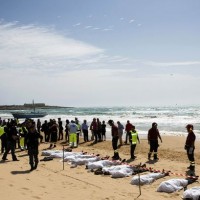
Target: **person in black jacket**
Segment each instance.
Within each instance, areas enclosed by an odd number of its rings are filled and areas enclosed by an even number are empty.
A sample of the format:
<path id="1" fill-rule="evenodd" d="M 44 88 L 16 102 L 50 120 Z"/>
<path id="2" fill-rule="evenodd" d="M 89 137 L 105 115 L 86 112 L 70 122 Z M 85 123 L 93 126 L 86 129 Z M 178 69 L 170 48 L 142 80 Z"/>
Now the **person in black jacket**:
<path id="1" fill-rule="evenodd" d="M 190 166 L 187 168 L 190 169 L 191 171 L 195 171 L 195 160 L 194 156 L 195 144 L 196 136 L 194 132 L 193 131 L 194 128 L 192 124 L 188 124 L 186 127 L 188 133 L 185 144 L 185 149 L 187 152 L 188 159 L 190 162 Z"/>
<path id="2" fill-rule="evenodd" d="M 46 119 L 42 125 L 41 131 L 44 132 L 45 142 L 49 142 L 50 138 L 49 124 L 48 123 Z"/>
<path id="3" fill-rule="evenodd" d="M 148 142 L 150 146 L 150 149 L 148 154 L 148 158 L 150 161 L 151 155 L 153 152 L 154 160 L 158 160 L 159 158 L 157 156 L 159 144 L 158 143 L 158 137 L 160 140 L 162 144 L 162 139 L 160 135 L 159 131 L 157 127 L 158 126 L 156 122 L 154 122 L 153 124 L 152 122 L 152 127 L 153 128 L 149 129 L 148 134 Z"/>
<path id="4" fill-rule="evenodd" d="M 17 132 L 16 126 L 16 122 L 14 120 L 10 120 L 12 121 L 7 125 L 7 130 L 5 130 L 7 141 L 6 151 L 5 151 L 3 155 L 2 160 L 7 160 L 7 154 L 8 154 L 10 150 L 11 152 L 13 162 L 14 161 L 18 161 L 18 160 L 15 154 L 15 149 L 16 141 L 19 137 L 18 130 Z"/>
<path id="5" fill-rule="evenodd" d="M 31 167 L 30 171 L 31 171 L 38 168 L 37 167 L 39 161 L 38 157 L 39 151 L 38 146 L 39 148 L 39 139 L 41 139 L 41 135 L 37 132 L 35 122 L 32 120 L 28 120 L 26 124 L 26 126 L 28 130 L 28 134 L 26 136 L 27 146 L 29 158 L 29 163 Z"/>

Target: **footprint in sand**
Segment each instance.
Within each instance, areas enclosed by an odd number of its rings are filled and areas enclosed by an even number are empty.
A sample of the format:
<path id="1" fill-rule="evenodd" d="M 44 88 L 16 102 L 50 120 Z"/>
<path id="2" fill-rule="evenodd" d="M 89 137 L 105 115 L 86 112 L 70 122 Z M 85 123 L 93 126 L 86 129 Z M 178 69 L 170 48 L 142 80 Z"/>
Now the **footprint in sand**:
<path id="1" fill-rule="evenodd" d="M 42 199 L 40 197 L 36 196 L 31 196 L 36 199 Z"/>
<path id="2" fill-rule="evenodd" d="M 26 190 L 29 190 L 29 188 L 24 188 L 26 187 L 20 189 Z"/>

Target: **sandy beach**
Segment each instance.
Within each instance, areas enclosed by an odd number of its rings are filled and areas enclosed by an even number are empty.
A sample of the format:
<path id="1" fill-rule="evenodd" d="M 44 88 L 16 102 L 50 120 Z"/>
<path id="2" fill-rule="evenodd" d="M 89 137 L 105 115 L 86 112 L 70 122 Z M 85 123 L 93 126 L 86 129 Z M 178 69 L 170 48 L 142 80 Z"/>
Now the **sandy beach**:
<path id="1" fill-rule="evenodd" d="M 158 157 L 160 158 L 158 162 L 149 162 L 147 158 L 147 154 L 149 150 L 147 140 L 142 139 L 140 144 L 137 145 L 136 150 L 137 159 L 129 163 L 134 165 L 146 163 L 148 169 L 150 167 L 156 170 L 170 170 L 170 176 L 165 177 L 156 181 L 149 185 L 145 185 L 141 187 L 141 194 L 138 198 L 139 192 L 139 187 L 130 184 L 131 179 L 132 177 L 114 179 L 109 176 L 101 175 L 94 175 L 94 173 L 86 171 L 85 166 L 79 166 L 75 168 L 70 168 L 70 165 L 65 161 L 63 171 L 63 163 L 58 158 L 47 162 L 41 161 L 39 164 L 38 169 L 31 172 L 29 171 L 30 167 L 28 161 L 27 152 L 16 150 L 19 162 L 15 162 L 11 161 L 11 154 L 8 155 L 8 161 L 4 162 L 0 162 L 0 184 L 1 188 L 0 193 L 1 200 L 12 199 L 18 200 L 25 199 L 38 199 L 49 200 L 54 199 L 58 200 L 63 199 L 76 199 L 119 200 L 125 199 L 123 200 L 139 199 L 143 200 L 150 199 L 158 200 L 165 199 L 170 199 L 177 200 L 182 198 L 183 190 L 171 194 L 155 192 L 160 183 L 166 180 L 174 178 L 185 178 L 186 170 L 189 164 L 184 148 L 185 138 L 184 136 L 162 136 L 163 140 L 160 144 Z M 91 146 L 91 142 L 85 143 L 81 143 L 78 148 L 72 150 L 75 151 L 83 151 L 89 153 L 99 154 L 103 157 L 107 155 L 112 157 L 113 153 L 111 145 L 111 141 L 104 141 Z M 196 164 L 196 175 L 199 175 L 200 167 L 200 142 L 196 140 L 196 148 L 195 152 Z M 129 159 L 129 145 L 124 145 L 119 150 L 120 157 L 123 159 Z M 42 143 L 40 146 L 40 158 L 42 160 L 41 151 L 49 146 L 49 144 Z M 188 189 L 195 186 L 200 186 L 198 182 L 188 185 Z M 56 149 L 62 150 L 62 142 L 58 142 Z"/>

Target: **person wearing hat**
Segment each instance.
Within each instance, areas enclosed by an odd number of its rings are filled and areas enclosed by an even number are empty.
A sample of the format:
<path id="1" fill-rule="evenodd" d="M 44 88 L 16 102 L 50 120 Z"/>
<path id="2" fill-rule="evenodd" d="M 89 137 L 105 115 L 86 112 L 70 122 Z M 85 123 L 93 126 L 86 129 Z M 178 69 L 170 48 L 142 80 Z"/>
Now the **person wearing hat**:
<path id="1" fill-rule="evenodd" d="M 112 145 L 114 152 L 113 160 L 118 160 L 120 159 L 118 151 L 118 138 L 119 140 L 118 131 L 118 127 L 115 125 L 113 120 L 109 120 L 108 123 L 111 127 L 112 141 Z"/>
<path id="2" fill-rule="evenodd" d="M 158 137 L 160 140 L 162 144 L 162 139 L 160 135 L 159 131 L 157 127 L 158 126 L 156 122 L 154 122 L 153 124 L 152 122 L 152 127 L 153 128 L 149 129 L 148 134 L 148 142 L 150 146 L 150 150 L 148 154 L 148 159 L 150 160 L 152 154 L 153 152 L 154 160 L 158 160 L 157 153 L 159 145 L 158 142 Z"/>
<path id="3" fill-rule="evenodd" d="M 195 171 L 195 161 L 194 156 L 195 144 L 196 136 L 193 131 L 194 128 L 192 124 L 188 124 L 186 127 L 188 133 L 185 144 L 185 150 L 187 151 L 187 155 L 190 162 L 190 166 L 187 168 L 190 169 L 191 171 Z"/>

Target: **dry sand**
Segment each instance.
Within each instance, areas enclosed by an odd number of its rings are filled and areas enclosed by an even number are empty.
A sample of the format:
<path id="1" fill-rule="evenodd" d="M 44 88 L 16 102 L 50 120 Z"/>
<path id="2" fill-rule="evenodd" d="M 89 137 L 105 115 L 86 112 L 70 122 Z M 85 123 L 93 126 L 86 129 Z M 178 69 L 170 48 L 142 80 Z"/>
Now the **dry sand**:
<path id="1" fill-rule="evenodd" d="M 87 171 L 84 166 L 79 166 L 76 168 L 70 168 L 69 163 L 64 163 L 65 168 L 63 171 L 63 165 L 59 158 L 46 162 L 40 162 L 37 170 L 31 172 L 29 171 L 30 167 L 28 163 L 28 159 L 27 152 L 23 151 L 23 152 L 17 150 L 16 154 L 20 160 L 19 162 L 15 162 L 11 161 L 11 154 L 8 155 L 8 161 L 4 162 L 0 162 L 0 196 L 1 200 L 8 200 L 13 199 L 17 200 L 32 199 L 53 200 L 68 199 L 85 200 L 83 199 L 94 200 L 130 200 L 135 199 L 148 200 L 146 199 L 155 200 L 170 199 L 175 200 L 181 199 L 183 192 L 183 190 L 171 194 L 155 192 L 161 182 L 173 178 L 185 178 L 184 176 L 176 175 L 172 173 L 184 174 L 185 176 L 187 166 L 189 165 L 184 148 L 185 138 L 184 136 L 164 136 L 159 148 L 159 161 L 154 163 L 148 162 L 147 155 L 149 148 L 147 140 L 141 140 L 141 143 L 137 145 L 136 150 L 137 159 L 129 164 L 135 165 L 141 163 L 146 163 L 147 167 L 151 167 L 157 170 L 170 170 L 171 172 L 170 176 L 158 180 L 150 185 L 141 186 L 141 196 L 138 197 L 139 193 L 139 188 L 130 184 L 131 177 L 129 177 L 118 179 L 114 179 L 109 176 L 97 175 Z M 103 157 L 107 155 L 112 156 L 113 153 L 111 145 L 111 141 L 105 141 L 94 145 L 90 145 L 92 142 L 80 144 L 78 148 L 72 151 L 83 151 L 85 152 L 99 154 Z M 196 174 L 197 176 L 200 170 L 199 164 L 200 162 L 200 143 L 198 140 L 196 144 L 195 156 L 196 160 Z M 129 145 L 124 145 L 119 150 L 121 158 L 129 159 Z M 49 144 L 40 144 L 40 150 L 47 148 Z M 200 183 L 194 183 L 187 187 L 200 186 Z M 57 149 L 62 149 L 62 145 L 58 141 Z M 43 158 L 40 152 L 40 159 Z"/>

